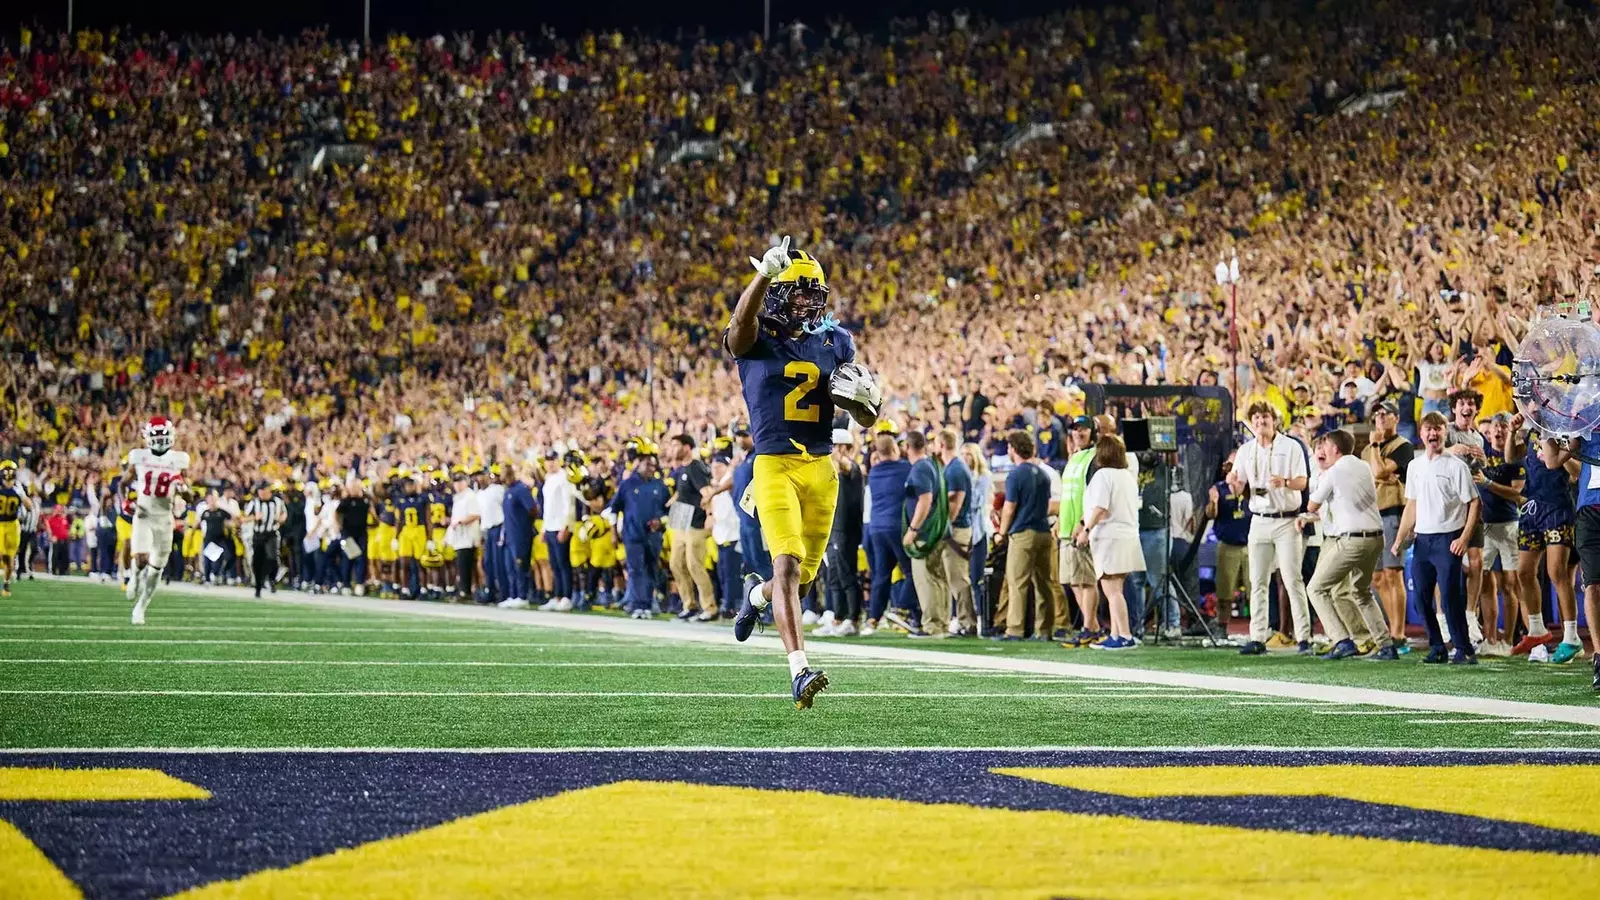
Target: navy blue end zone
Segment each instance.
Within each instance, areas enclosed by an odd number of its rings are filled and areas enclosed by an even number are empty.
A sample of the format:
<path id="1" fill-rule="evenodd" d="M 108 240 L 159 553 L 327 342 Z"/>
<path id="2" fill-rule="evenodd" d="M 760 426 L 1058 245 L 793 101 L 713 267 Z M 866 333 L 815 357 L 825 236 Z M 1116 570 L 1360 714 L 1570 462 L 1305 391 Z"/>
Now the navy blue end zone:
<path id="1" fill-rule="evenodd" d="M 0 802 L 0 817 L 18 827 L 90 897 L 156 897 L 424 829 L 463 817 L 568 791 L 625 780 L 649 780 L 793 790 L 1030 811 L 1053 810 L 1292 832 L 1359 836 L 1458 846 L 1600 855 L 1600 835 L 1411 808 L 1319 797 L 1129 797 L 1075 790 L 989 772 L 998 767 L 1265 765 L 1593 765 L 1600 757 L 1584 753 L 1454 753 L 1299 751 L 937 751 L 678 751 L 459 753 L 28 753 L 0 755 L 0 764 L 19 767 L 153 768 L 212 792 L 206 801 Z"/>

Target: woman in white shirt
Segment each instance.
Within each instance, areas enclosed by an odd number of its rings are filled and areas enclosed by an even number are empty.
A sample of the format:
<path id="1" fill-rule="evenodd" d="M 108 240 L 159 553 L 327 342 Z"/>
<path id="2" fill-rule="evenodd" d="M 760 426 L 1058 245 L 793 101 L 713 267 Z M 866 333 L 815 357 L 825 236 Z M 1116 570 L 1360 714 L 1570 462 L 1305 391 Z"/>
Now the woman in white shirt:
<path id="1" fill-rule="evenodd" d="M 1447 350 L 1444 343 L 1435 341 L 1428 349 L 1426 359 L 1416 364 L 1417 382 L 1417 392 L 1423 399 L 1423 412 L 1438 411 L 1449 416 L 1448 400 L 1452 364 L 1447 361 Z"/>
<path id="2" fill-rule="evenodd" d="M 991 518 L 993 511 L 994 477 L 980 447 L 977 443 L 965 443 L 960 450 L 960 455 L 973 474 L 972 521 L 972 543 L 969 560 L 974 606 L 977 613 L 980 637 L 989 633 L 989 624 L 985 574 L 989 541 L 995 531 L 995 525 Z"/>
<path id="3" fill-rule="evenodd" d="M 1122 585 L 1128 573 L 1145 571 L 1145 564 L 1139 538 L 1138 521 L 1140 495 L 1136 479 L 1128 468 L 1127 455 L 1120 440 L 1108 435 L 1098 438 L 1095 458 L 1096 470 L 1087 486 L 1083 497 L 1084 519 L 1078 542 L 1089 546 L 1101 588 L 1108 599 L 1111 623 L 1109 635 L 1090 646 L 1096 649 L 1121 650 L 1136 647 Z"/>

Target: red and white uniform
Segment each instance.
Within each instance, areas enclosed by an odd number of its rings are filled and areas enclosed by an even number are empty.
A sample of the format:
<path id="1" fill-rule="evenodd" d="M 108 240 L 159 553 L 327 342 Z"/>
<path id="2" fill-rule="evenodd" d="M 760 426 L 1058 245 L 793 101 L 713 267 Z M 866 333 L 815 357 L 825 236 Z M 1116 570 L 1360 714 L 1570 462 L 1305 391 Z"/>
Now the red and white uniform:
<path id="1" fill-rule="evenodd" d="M 129 452 L 129 463 L 134 475 L 133 487 L 137 491 L 132 528 L 131 549 L 134 554 L 150 554 L 151 564 L 164 565 L 171 551 L 174 525 L 174 496 L 190 464 L 190 458 L 186 452 L 171 450 L 159 455 L 145 448 L 137 448 Z"/>

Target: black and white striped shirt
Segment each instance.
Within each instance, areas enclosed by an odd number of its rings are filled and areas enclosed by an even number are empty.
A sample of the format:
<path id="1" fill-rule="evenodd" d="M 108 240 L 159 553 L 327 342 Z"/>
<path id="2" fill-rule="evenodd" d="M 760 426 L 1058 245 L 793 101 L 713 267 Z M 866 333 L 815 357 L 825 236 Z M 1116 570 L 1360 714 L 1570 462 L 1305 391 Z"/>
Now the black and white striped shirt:
<path id="1" fill-rule="evenodd" d="M 18 514 L 19 529 L 26 532 L 37 531 L 40 515 L 37 504 L 27 498 L 19 492 L 17 496 L 25 498 L 19 503 Z"/>
<path id="2" fill-rule="evenodd" d="M 243 511 L 245 515 L 253 517 L 252 525 L 253 533 L 276 533 L 279 527 L 280 519 L 288 512 L 284 503 L 279 497 L 273 497 L 266 500 L 252 497 Z"/>

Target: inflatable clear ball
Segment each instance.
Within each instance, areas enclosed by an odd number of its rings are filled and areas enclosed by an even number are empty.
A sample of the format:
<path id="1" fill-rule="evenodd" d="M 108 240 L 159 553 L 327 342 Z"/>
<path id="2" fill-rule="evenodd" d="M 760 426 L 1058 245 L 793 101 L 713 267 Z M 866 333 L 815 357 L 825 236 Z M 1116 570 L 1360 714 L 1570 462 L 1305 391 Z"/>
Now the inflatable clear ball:
<path id="1" fill-rule="evenodd" d="M 1513 393 L 1522 416 L 1542 433 L 1552 437 L 1589 437 L 1600 425 L 1600 327 L 1586 320 L 1549 315 L 1532 327 L 1515 354 L 1512 371 Z"/>

